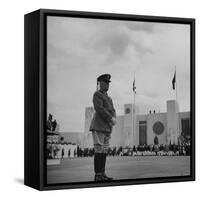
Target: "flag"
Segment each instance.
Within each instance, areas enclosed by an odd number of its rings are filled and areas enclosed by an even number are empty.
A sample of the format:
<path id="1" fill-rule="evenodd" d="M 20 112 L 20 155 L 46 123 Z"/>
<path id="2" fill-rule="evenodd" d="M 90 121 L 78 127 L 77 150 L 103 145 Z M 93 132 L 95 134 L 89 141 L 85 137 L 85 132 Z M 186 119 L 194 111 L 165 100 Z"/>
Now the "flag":
<path id="1" fill-rule="evenodd" d="M 175 89 L 176 77 L 176 72 L 175 70 L 174 76 L 172 82 L 172 87 L 174 91 Z"/>
<path id="2" fill-rule="evenodd" d="M 136 91 L 135 80 L 133 82 L 133 91 L 136 95 Z"/>

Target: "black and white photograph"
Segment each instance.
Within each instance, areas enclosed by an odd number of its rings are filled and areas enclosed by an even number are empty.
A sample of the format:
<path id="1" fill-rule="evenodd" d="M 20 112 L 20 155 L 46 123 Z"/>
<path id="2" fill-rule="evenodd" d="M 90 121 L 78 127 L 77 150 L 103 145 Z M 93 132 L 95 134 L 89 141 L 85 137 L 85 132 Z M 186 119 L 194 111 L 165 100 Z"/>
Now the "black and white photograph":
<path id="1" fill-rule="evenodd" d="M 1 177 L 0 185 L 2 199 L 12 200 L 18 197 L 22 200 L 37 200 L 41 199 L 54 200 L 103 200 L 110 199 L 120 200 L 124 199 L 153 200 L 157 199 L 168 200 L 195 200 L 199 196 L 200 174 L 200 144 L 200 108 L 198 102 L 200 102 L 200 43 L 198 39 L 200 28 L 199 1 L 184 0 L 150 1 L 142 0 L 138 1 L 130 0 L 123 1 L 109 0 L 67 0 L 51 1 L 47 0 L 21 1 L 10 0 L 1 2 L 1 85 L 1 163 L 0 167 Z"/>
<path id="2" fill-rule="evenodd" d="M 179 177 L 191 177 L 191 151 L 192 147 L 191 116 L 191 25 L 187 23 L 166 23 L 152 21 L 108 19 L 60 16 L 47 16 L 46 37 L 46 49 L 47 53 L 46 60 L 47 85 L 45 154 L 46 158 L 46 185 L 56 184 L 79 183 L 87 182 L 100 183 L 128 180 Z"/>

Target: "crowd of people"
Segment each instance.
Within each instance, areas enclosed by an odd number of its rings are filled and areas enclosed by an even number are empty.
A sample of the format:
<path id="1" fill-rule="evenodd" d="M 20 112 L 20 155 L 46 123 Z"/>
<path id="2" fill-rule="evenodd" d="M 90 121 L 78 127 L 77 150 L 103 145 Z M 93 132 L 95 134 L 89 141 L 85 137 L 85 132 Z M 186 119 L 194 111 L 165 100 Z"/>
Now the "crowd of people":
<path id="1" fill-rule="evenodd" d="M 64 143 L 52 142 L 48 142 L 47 145 L 47 157 L 48 159 L 67 158 L 72 158 L 77 157 L 77 151 L 78 147 L 77 144 L 71 143 Z"/>
<path id="2" fill-rule="evenodd" d="M 161 144 L 159 146 L 158 141 L 154 141 L 154 145 L 139 145 L 131 147 L 109 147 L 108 152 L 108 156 L 189 156 L 190 154 L 190 145 L 189 141 L 178 145 L 173 144 L 165 145 Z M 81 157 L 93 157 L 95 153 L 95 152 L 94 148 L 82 148 L 77 145 L 77 144 L 69 142 L 69 143 L 65 142 L 63 137 L 62 136 L 59 142 L 58 138 L 53 139 L 54 136 L 51 135 L 49 139 L 48 141 L 47 139 L 47 159 L 57 159 Z M 54 131 L 56 130 L 57 124 L 56 120 L 53 121 L 53 115 L 49 114 L 47 122 L 47 130 L 55 132 Z"/>
<path id="3" fill-rule="evenodd" d="M 189 156 L 190 154 L 190 144 L 178 145 L 164 145 L 160 144 L 162 145 L 141 145 L 130 147 L 110 147 L 108 150 L 108 156 Z M 87 157 L 93 157 L 94 155 L 94 148 L 82 148 L 77 145 L 78 144 L 70 143 L 59 143 L 53 142 L 55 143 L 47 143 L 47 158 L 51 159 L 60 158 L 66 158 Z"/>

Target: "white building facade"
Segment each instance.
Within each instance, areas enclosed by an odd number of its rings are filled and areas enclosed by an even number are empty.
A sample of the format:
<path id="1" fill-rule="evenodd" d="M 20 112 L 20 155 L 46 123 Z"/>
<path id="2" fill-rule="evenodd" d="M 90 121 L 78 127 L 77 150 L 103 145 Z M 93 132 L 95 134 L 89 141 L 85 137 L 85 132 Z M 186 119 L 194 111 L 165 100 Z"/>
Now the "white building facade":
<path id="1" fill-rule="evenodd" d="M 156 136 L 159 144 L 167 145 L 168 144 L 178 144 L 180 136 L 184 136 L 190 137 L 190 112 L 179 112 L 179 108 L 178 103 L 174 100 L 167 100 L 167 113 L 162 113 L 150 112 L 147 114 L 138 114 L 138 112 L 133 104 L 124 104 L 124 115 L 120 116 L 117 116 L 117 125 L 113 127 L 112 135 L 110 143 L 110 146 L 117 147 L 121 146 L 124 147 L 131 147 L 135 145 L 150 145 L 154 144 L 155 138 Z M 89 130 L 90 125 L 94 112 L 95 112 L 93 107 L 88 107 L 85 111 L 85 124 L 83 140 L 83 147 L 93 147 L 92 136 L 91 132 Z"/>

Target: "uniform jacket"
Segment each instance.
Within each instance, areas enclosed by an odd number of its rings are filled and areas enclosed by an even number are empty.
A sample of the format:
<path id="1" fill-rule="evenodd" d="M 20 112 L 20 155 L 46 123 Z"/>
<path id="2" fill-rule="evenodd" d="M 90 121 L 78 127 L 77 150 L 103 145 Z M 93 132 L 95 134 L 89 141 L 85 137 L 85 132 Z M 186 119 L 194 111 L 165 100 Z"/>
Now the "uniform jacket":
<path id="1" fill-rule="evenodd" d="M 106 92 L 99 90 L 100 91 L 96 91 L 93 96 L 93 101 L 95 112 L 95 113 L 91 122 L 90 129 L 90 131 L 97 131 L 107 133 L 111 133 L 113 124 L 112 123 L 112 117 L 116 117 L 116 113 L 113 104 L 112 99 L 108 96 Z"/>

